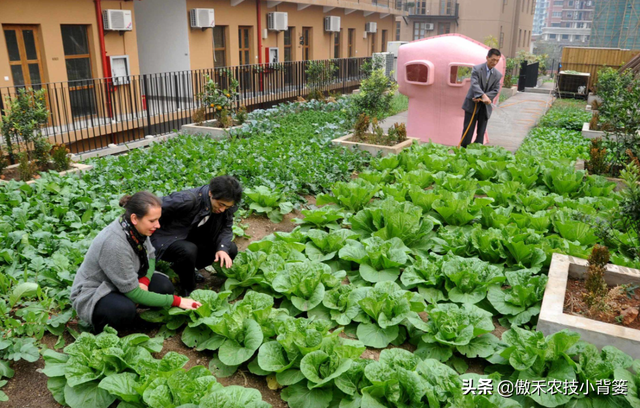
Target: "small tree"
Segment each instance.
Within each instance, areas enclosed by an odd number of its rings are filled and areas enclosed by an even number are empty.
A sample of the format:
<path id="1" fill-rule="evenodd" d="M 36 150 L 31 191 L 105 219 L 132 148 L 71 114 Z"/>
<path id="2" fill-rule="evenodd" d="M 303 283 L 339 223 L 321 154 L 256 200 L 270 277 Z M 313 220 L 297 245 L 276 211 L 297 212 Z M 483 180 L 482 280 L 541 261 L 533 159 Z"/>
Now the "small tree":
<path id="1" fill-rule="evenodd" d="M 309 95 L 309 99 L 314 99 L 321 100 L 324 96 L 322 90 L 324 88 L 333 81 L 333 76 L 338 68 L 333 62 L 319 61 L 308 61 L 305 72 L 307 77 L 307 83 L 310 89 Z"/>
<path id="2" fill-rule="evenodd" d="M 49 113 L 45 100 L 46 89 L 36 91 L 22 88 L 14 98 L 6 97 L 6 109 L 0 120 L 0 128 L 5 141 L 7 152 L 11 159 L 15 160 L 17 152 L 24 148 L 26 155 L 26 159 L 30 161 L 37 157 L 40 166 L 45 165 L 50 146 L 42 136 L 41 129 L 48 121 Z"/>
<path id="3" fill-rule="evenodd" d="M 353 96 L 353 107 L 355 115 L 365 113 L 373 118 L 383 118 L 390 112 L 392 100 L 397 89 L 397 84 L 390 77 L 386 76 L 383 69 L 375 69 L 370 76 L 362 81 L 360 87 L 360 92 Z"/>
<path id="4" fill-rule="evenodd" d="M 640 162 L 637 156 L 633 156 L 625 168 L 621 173 L 621 177 L 625 181 L 626 187 L 621 193 L 622 199 L 620 206 L 619 216 L 626 231 L 630 238 L 628 241 L 634 243 L 632 247 L 628 249 L 630 253 L 636 260 L 640 261 L 640 167 Z M 632 152 L 628 152 L 630 156 Z"/>
<path id="5" fill-rule="evenodd" d="M 239 82 L 232 75 L 227 75 L 229 86 L 225 89 L 220 89 L 215 81 L 205 74 L 205 82 L 203 91 L 200 95 L 201 102 L 205 109 L 212 108 L 213 118 L 219 121 L 221 124 L 229 122 L 226 117 L 232 112 L 234 112 L 234 105 L 238 98 L 238 92 Z"/>

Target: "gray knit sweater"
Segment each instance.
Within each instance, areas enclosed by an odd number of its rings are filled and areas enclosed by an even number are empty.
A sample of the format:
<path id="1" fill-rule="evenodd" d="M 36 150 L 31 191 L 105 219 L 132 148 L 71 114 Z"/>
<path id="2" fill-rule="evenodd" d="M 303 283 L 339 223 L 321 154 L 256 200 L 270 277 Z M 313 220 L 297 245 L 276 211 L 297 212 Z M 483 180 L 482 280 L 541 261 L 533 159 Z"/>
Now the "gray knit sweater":
<path id="1" fill-rule="evenodd" d="M 72 286 L 70 298 L 74 308 L 81 319 L 92 324 L 92 317 L 95 306 L 100 299 L 112 292 L 119 292 L 125 294 L 138 288 L 138 271 L 140 267 L 140 261 L 126 238 L 117 218 L 98 234 L 90 246 L 82 264 L 78 270 Z M 155 251 L 148 238 L 144 243 L 149 259 L 155 259 Z"/>

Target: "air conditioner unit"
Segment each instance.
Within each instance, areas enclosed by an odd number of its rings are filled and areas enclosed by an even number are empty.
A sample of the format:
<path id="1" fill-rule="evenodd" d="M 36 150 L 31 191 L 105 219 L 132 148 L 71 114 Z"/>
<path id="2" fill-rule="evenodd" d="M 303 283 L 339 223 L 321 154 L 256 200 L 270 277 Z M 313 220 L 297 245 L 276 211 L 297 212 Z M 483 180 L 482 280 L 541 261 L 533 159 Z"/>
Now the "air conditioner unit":
<path id="1" fill-rule="evenodd" d="M 132 31 L 132 21 L 131 10 L 117 10 L 103 10 L 103 22 L 104 30 L 119 31 Z"/>
<path id="2" fill-rule="evenodd" d="M 435 28 L 435 24 L 433 23 L 428 23 L 424 26 L 426 26 L 425 30 L 428 31 L 433 31 Z"/>
<path id="3" fill-rule="evenodd" d="M 365 32 L 368 33 L 376 33 L 377 31 L 377 23 L 375 22 L 370 22 L 365 24 Z"/>
<path id="4" fill-rule="evenodd" d="M 340 17 L 335 16 L 331 16 L 329 17 L 325 17 L 325 21 L 324 28 L 325 26 L 325 31 L 330 32 L 339 32 L 340 30 Z"/>
<path id="5" fill-rule="evenodd" d="M 210 28 L 215 27 L 214 9 L 199 8 L 195 8 L 190 10 L 191 28 Z"/>
<path id="6" fill-rule="evenodd" d="M 267 14 L 267 21 L 268 29 L 278 31 L 284 31 L 288 29 L 288 13 L 284 12 L 273 12 Z"/>

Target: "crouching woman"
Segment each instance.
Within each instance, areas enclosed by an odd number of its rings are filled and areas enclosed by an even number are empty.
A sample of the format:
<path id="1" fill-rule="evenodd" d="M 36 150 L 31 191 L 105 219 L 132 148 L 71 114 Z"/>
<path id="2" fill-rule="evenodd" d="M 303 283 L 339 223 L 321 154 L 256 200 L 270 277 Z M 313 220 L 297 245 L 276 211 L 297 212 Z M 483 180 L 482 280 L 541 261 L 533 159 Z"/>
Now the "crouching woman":
<path id="1" fill-rule="evenodd" d="M 102 230 L 91 244 L 83 262 L 78 270 L 72 286 L 70 298 L 79 317 L 93 326 L 96 332 L 102 331 L 105 325 L 118 329 L 131 327 L 136 317 L 136 304 L 152 307 L 194 309 L 200 306 L 199 302 L 173 295 L 175 287 L 165 275 L 155 272 L 155 251 L 148 238 L 160 227 L 159 221 L 162 210 L 162 201 L 151 193 L 143 191 L 130 196 L 123 196 L 119 205 L 125 209 L 125 213 Z"/>

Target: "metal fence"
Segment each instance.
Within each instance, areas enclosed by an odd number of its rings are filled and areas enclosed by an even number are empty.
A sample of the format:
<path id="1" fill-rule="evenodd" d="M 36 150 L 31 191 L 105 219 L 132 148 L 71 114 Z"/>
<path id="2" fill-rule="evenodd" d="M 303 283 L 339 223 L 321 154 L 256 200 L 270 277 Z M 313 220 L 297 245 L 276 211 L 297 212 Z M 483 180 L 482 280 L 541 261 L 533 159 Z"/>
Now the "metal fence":
<path id="1" fill-rule="evenodd" d="M 306 71 L 311 61 L 296 61 L 277 63 L 248 65 L 177 72 L 40 84 L 31 86 L 34 90 L 46 89 L 46 102 L 50 113 L 48 122 L 41 130 L 51 143 L 64 143 L 74 152 L 85 152 L 103 148 L 112 143 L 118 144 L 142 139 L 147 135 L 156 135 L 168 133 L 179 128 L 184 124 L 193 122 L 192 116 L 201 105 L 199 95 L 203 90 L 208 75 L 223 89 L 228 86 L 233 77 L 239 81 L 239 98 L 235 101 L 236 107 L 245 106 L 248 110 L 307 95 L 311 87 Z M 315 61 L 325 65 L 334 64 L 337 68 L 331 77 L 322 79 L 315 87 L 323 91 L 345 92 L 357 86 L 364 77 L 363 64 L 371 58 L 350 58 Z M 0 113 L 4 113 L 11 98 L 16 96 L 20 87 L 0 87 Z M 0 134 L 0 143 L 5 141 Z"/>

